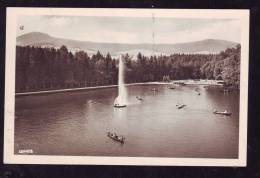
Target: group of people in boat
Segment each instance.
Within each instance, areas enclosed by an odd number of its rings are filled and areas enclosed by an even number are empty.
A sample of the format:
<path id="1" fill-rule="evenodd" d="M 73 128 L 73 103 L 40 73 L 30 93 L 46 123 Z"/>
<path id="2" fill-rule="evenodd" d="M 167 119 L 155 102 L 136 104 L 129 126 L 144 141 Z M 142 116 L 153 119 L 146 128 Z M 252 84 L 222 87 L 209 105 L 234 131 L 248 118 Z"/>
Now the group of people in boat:
<path id="1" fill-rule="evenodd" d="M 110 137 L 112 139 L 121 143 L 124 143 L 125 141 L 125 137 L 124 136 L 120 136 L 115 133 L 109 132 L 108 131 L 107 136 Z"/>
<path id="2" fill-rule="evenodd" d="M 175 87 L 173 86 L 169 86 L 166 88 L 171 89 L 175 89 Z"/>
<path id="3" fill-rule="evenodd" d="M 125 104 L 121 105 L 119 103 L 115 103 L 114 106 L 114 107 L 118 108 L 122 108 L 127 106 Z"/>
<path id="4" fill-rule="evenodd" d="M 214 114 L 227 115 L 227 116 L 231 115 L 231 112 L 226 111 L 228 110 L 220 111 L 214 110 L 213 112 Z"/>
<path id="5" fill-rule="evenodd" d="M 195 91 L 198 95 L 200 95 L 200 91 L 199 88 L 195 88 L 194 92 Z"/>
<path id="6" fill-rule="evenodd" d="M 176 106 L 178 109 L 181 109 L 187 105 L 181 103 L 177 103 Z"/>
<path id="7" fill-rule="evenodd" d="M 136 99 L 139 100 L 143 100 L 145 99 L 140 96 L 136 96 Z"/>
<path id="8" fill-rule="evenodd" d="M 155 91 L 159 91 L 155 88 L 150 89 L 155 92 Z"/>

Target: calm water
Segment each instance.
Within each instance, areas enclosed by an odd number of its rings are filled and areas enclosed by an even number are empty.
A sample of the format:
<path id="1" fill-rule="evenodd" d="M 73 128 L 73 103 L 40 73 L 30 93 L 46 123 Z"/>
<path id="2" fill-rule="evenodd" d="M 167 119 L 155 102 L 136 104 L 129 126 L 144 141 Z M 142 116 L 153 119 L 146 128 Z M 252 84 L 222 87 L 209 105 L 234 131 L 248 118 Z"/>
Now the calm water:
<path id="1" fill-rule="evenodd" d="M 239 108 L 239 94 L 235 93 L 225 94 L 216 90 L 207 90 L 200 86 L 188 86 L 177 88 L 173 90 L 167 88 L 166 85 L 145 85 L 141 86 L 127 86 L 129 103 L 128 107 L 119 109 L 112 106 L 117 93 L 117 88 L 104 89 L 33 96 L 16 97 L 15 141 L 15 151 L 17 154 L 19 149 L 32 149 L 35 154 L 44 155 L 70 155 L 103 156 L 145 156 L 158 157 L 223 158 L 238 158 Z M 126 137 L 126 141 L 123 145 L 112 140 L 105 135 L 109 131 L 113 131 Z M 211 112 L 215 109 L 222 110 L 226 109 L 233 113 L 230 116 L 215 115 Z M 175 107 L 178 102 L 184 103 L 188 106 L 180 110 Z M 200 87 L 201 91 L 201 95 L 197 95 L 194 91 L 195 87 Z M 144 97 L 144 101 L 140 102 L 135 97 L 138 95 Z M 151 88 L 157 88 L 159 92 L 152 92 Z"/>

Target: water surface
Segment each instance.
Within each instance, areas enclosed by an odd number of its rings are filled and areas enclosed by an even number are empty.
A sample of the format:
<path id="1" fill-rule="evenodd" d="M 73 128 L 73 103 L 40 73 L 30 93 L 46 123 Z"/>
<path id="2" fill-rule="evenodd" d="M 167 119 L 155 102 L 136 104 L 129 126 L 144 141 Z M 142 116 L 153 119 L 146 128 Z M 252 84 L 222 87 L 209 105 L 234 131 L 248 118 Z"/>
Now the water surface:
<path id="1" fill-rule="evenodd" d="M 96 90 L 72 92 L 40 95 L 16 97 L 15 124 L 15 153 L 22 149 L 32 149 L 36 155 L 103 156 L 126 156 L 173 157 L 202 158 L 238 158 L 239 106 L 239 93 L 233 93 L 225 94 L 217 90 L 207 90 L 201 86 L 189 86 L 179 87 L 173 90 L 167 88 L 166 85 L 140 85 L 136 86 L 127 86 L 129 103 L 127 107 L 119 109 L 113 107 L 113 102 L 117 95 L 117 88 L 100 89 Z M 125 144 L 118 143 L 105 136 L 108 131 L 116 132 L 125 136 L 126 140 Z M 226 109 L 233 113 L 230 116 L 215 115 L 211 112 L 215 109 L 222 110 Z M 175 105 L 179 102 L 184 103 L 188 105 L 182 109 L 177 109 Z M 199 95 L 194 91 L 195 87 L 199 87 L 201 95 Z M 141 96 L 145 99 L 141 101 L 136 99 L 136 95 Z M 150 91 L 153 88 L 158 88 L 157 92 Z"/>

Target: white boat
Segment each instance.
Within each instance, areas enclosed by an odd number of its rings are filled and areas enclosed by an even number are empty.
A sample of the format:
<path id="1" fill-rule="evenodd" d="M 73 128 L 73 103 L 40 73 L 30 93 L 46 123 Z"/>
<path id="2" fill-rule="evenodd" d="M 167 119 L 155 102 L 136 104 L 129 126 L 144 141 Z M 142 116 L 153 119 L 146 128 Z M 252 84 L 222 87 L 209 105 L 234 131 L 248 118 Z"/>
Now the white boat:
<path id="1" fill-rule="evenodd" d="M 126 107 L 125 103 L 124 105 L 121 105 L 117 103 L 113 105 L 115 106 L 113 107 L 120 108 Z"/>
<path id="2" fill-rule="evenodd" d="M 214 110 L 213 113 L 216 114 L 225 115 L 230 116 L 231 114 L 231 112 L 226 111 L 228 110 L 222 111 L 218 111 Z"/>
<path id="3" fill-rule="evenodd" d="M 150 89 L 153 91 L 159 91 L 155 88 Z"/>
<path id="4" fill-rule="evenodd" d="M 200 89 L 199 88 L 195 88 L 194 92 L 195 91 L 199 96 L 200 94 Z"/>
<path id="5" fill-rule="evenodd" d="M 179 109 L 181 109 L 187 105 L 183 104 L 176 104 L 176 107 Z"/>

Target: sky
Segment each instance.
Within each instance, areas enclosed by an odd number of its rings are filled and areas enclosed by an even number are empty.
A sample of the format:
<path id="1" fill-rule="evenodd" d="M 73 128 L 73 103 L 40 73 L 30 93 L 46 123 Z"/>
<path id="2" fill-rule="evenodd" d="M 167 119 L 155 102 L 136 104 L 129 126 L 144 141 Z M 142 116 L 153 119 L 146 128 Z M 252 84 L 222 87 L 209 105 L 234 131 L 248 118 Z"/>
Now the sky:
<path id="1" fill-rule="evenodd" d="M 196 41 L 207 39 L 221 39 L 236 42 L 240 42 L 240 21 L 236 19 L 213 19 L 163 18 L 155 17 L 154 19 L 146 17 L 108 17 L 86 16 L 77 17 L 75 16 L 48 16 L 20 16 L 17 23 L 17 36 L 31 32 L 41 32 L 46 33 L 54 37 L 85 41 L 119 43 L 153 43 L 153 32 L 154 34 L 154 43 L 160 44 L 165 43 L 169 44 Z M 19 29 L 23 25 L 23 30 Z"/>

